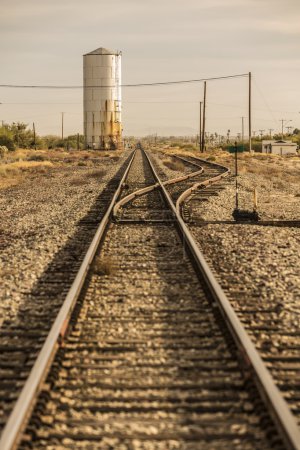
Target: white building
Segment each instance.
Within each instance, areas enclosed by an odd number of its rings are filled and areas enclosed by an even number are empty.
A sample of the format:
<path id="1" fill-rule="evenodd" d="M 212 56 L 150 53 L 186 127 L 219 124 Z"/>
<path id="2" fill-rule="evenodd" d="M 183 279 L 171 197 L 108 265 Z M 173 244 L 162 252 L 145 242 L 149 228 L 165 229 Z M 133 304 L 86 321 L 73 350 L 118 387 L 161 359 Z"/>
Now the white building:
<path id="1" fill-rule="evenodd" d="M 86 148 L 103 149 L 113 149 L 120 148 L 122 140 L 121 111 L 121 52 L 110 50 L 103 48 L 99 48 L 83 56 L 84 96 L 83 95 L 84 107 L 84 128 L 85 144 Z"/>
<path id="2" fill-rule="evenodd" d="M 280 155 L 293 154 L 297 153 L 298 148 L 297 144 L 292 142 L 293 141 L 277 140 L 279 141 L 271 140 L 262 140 L 262 153 L 276 154 Z"/>

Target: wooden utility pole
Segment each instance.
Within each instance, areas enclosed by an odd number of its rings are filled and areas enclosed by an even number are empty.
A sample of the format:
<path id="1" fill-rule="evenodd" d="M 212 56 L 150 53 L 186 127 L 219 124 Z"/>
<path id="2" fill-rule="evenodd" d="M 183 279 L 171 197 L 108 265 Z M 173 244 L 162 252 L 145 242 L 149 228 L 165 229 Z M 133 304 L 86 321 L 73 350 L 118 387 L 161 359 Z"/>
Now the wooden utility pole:
<path id="1" fill-rule="evenodd" d="M 284 119 L 281 119 L 282 129 L 281 133 L 282 139 L 283 141 L 283 129 Z"/>
<path id="2" fill-rule="evenodd" d="M 206 81 L 204 81 L 204 91 L 203 108 L 203 118 L 202 135 L 202 152 L 206 151 L 205 150 L 205 122 L 206 104 Z"/>
<path id="3" fill-rule="evenodd" d="M 249 111 L 248 110 L 249 122 L 248 126 L 249 128 L 249 152 L 253 151 L 252 150 L 252 122 L 251 117 L 252 113 L 251 98 L 251 72 L 249 72 L 249 99 L 248 103 Z"/>
<path id="4" fill-rule="evenodd" d="M 79 150 L 79 132 L 77 135 L 77 150 Z"/>
<path id="5" fill-rule="evenodd" d="M 200 102 L 200 113 L 199 130 L 199 149 L 201 153 L 202 151 L 202 102 Z"/>
<path id="6" fill-rule="evenodd" d="M 282 127 L 281 136 L 282 134 L 282 141 L 283 139 L 284 133 L 283 130 L 285 121 L 286 123 L 291 122 L 291 120 L 283 119 L 279 120 L 281 121 Z"/>
<path id="7" fill-rule="evenodd" d="M 35 125 L 33 121 L 33 128 L 34 142 L 34 147 L 36 151 L 36 138 Z"/>
<path id="8" fill-rule="evenodd" d="M 244 118 L 246 117 L 242 116 L 241 119 L 242 117 L 242 144 L 244 144 Z"/>
<path id="9" fill-rule="evenodd" d="M 272 131 L 275 129 L 269 129 L 270 140 L 271 138 L 272 140 Z"/>
<path id="10" fill-rule="evenodd" d="M 61 125 L 61 129 L 62 141 L 64 138 L 64 112 L 61 112 L 62 118 Z"/>

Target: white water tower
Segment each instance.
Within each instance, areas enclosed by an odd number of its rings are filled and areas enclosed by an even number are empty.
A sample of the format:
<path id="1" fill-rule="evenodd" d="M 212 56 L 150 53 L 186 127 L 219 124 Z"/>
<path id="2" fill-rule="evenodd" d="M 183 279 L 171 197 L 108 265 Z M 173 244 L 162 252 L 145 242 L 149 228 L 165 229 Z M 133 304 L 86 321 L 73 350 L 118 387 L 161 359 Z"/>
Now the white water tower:
<path id="1" fill-rule="evenodd" d="M 83 56 L 84 96 L 84 128 L 85 144 L 86 148 L 103 149 L 116 149 L 121 147 L 122 141 L 121 110 L 121 52 L 117 51 L 109 50 L 105 48 L 99 48 Z"/>

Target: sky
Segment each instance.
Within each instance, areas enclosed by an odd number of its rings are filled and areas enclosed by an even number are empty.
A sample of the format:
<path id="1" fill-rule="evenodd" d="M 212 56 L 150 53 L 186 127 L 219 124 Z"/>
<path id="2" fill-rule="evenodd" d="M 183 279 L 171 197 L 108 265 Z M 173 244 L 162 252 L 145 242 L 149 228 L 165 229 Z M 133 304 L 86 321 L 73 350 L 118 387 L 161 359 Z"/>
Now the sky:
<path id="1" fill-rule="evenodd" d="M 285 119 L 284 126 L 300 127 L 300 0 L 84 0 L 0 0 L 0 51 L 1 61 L 0 84 L 45 85 L 83 85 L 82 55 L 100 47 L 122 50 L 122 83 L 126 84 L 184 80 L 252 73 L 252 129 L 258 134 L 260 130 L 276 132 L 281 130 L 281 119 Z M 199 103 L 203 98 L 203 82 L 185 85 L 127 88 L 122 89 L 122 118 L 125 135 L 179 135 L 196 134 L 199 130 Z M 38 134 L 61 134 L 61 112 L 64 112 L 64 135 L 83 132 L 82 89 L 53 90 L 14 89 L 0 87 L 0 119 L 6 122 L 21 121 L 35 126 Z M 248 79 L 246 77 L 207 82 L 207 131 L 225 135 L 229 128 L 232 135 L 241 132 L 243 116 L 247 135 L 248 99 Z"/>

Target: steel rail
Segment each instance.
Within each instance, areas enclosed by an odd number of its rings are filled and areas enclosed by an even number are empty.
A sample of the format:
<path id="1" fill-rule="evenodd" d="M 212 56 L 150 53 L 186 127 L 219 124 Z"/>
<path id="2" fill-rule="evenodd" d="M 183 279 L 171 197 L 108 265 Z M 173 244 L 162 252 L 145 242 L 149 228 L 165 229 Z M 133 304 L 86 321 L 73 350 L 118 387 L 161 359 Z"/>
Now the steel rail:
<path id="1" fill-rule="evenodd" d="M 192 158 L 201 163 L 205 163 L 210 165 L 212 166 L 216 166 L 218 168 L 223 169 L 227 169 L 227 167 L 217 163 L 205 160 L 206 159 L 198 158 L 197 156 L 187 155 L 187 156 Z M 194 162 L 190 161 L 189 161 L 182 157 L 178 155 L 176 155 L 176 157 L 192 164 Z M 174 154 L 173 156 L 175 156 Z"/>
<path id="2" fill-rule="evenodd" d="M 216 182 L 229 175 L 231 171 L 226 167 L 216 163 L 208 162 L 205 160 L 192 156 L 190 156 L 200 162 L 215 166 L 218 168 L 224 169 L 223 173 L 217 176 L 208 179 L 202 182 L 196 183 L 181 194 L 177 200 L 176 205 L 176 209 L 180 215 L 180 206 L 182 202 L 186 200 L 189 196 L 201 186 L 205 187 Z M 181 156 L 173 154 L 172 156 L 187 163 L 200 167 L 200 165 Z M 165 185 L 167 183 L 162 183 Z M 202 170 L 205 171 L 205 169 Z"/>
<path id="3" fill-rule="evenodd" d="M 115 202 L 120 194 L 122 186 L 127 176 L 133 161 L 136 152 L 134 152 L 129 162 L 125 172 L 117 188 L 110 204 L 104 216 L 101 221 L 93 239 L 76 276 L 70 288 L 62 306 L 40 351 L 27 380 L 3 430 L 0 441 L 0 450 L 10 450 L 15 449 L 31 413 L 42 384 L 47 376 L 50 366 L 65 334 L 73 310 L 86 278 L 87 274 L 107 225 Z"/>
<path id="4" fill-rule="evenodd" d="M 227 171 L 217 176 L 211 178 L 202 182 L 195 183 L 192 187 L 189 188 L 181 194 L 178 198 L 176 202 L 176 209 L 180 214 L 180 209 L 181 203 L 182 203 L 194 192 L 202 186 L 205 188 L 210 185 L 215 183 L 225 177 L 229 175 L 230 171 L 230 169 L 227 170 Z"/>
<path id="5" fill-rule="evenodd" d="M 160 180 L 146 152 L 145 153 L 154 175 L 159 183 L 166 200 L 173 212 L 178 224 L 182 236 L 190 251 L 199 270 L 201 275 L 210 291 L 214 300 L 218 306 L 231 332 L 246 365 L 251 371 L 253 375 L 260 393 L 275 423 L 278 427 L 287 449 L 292 450 L 300 450 L 300 432 L 295 418 L 292 414 L 287 403 L 282 396 L 273 379 L 269 371 L 263 362 L 259 354 L 240 321 L 221 287 L 215 278 L 205 259 L 192 235 L 177 210 L 169 194 Z"/>
<path id="6" fill-rule="evenodd" d="M 119 209 L 127 203 L 135 199 L 136 197 L 141 196 L 158 188 L 160 188 L 160 184 L 159 183 L 155 183 L 155 184 L 140 189 L 131 193 L 124 197 L 116 203 L 113 209 L 113 217 L 116 218 L 118 213 Z M 177 178 L 173 178 L 169 180 L 163 182 L 164 186 L 178 183 L 197 176 L 203 173 L 204 169 L 199 165 L 195 163 L 190 163 L 200 168 L 200 170 L 194 172 Z"/>
<path id="7" fill-rule="evenodd" d="M 190 161 L 183 157 L 176 154 L 170 154 L 170 156 L 174 157 L 191 165 L 198 166 L 196 167 L 201 167 L 200 164 L 196 163 L 192 161 Z M 202 160 L 203 162 L 205 161 L 203 160 Z"/>

